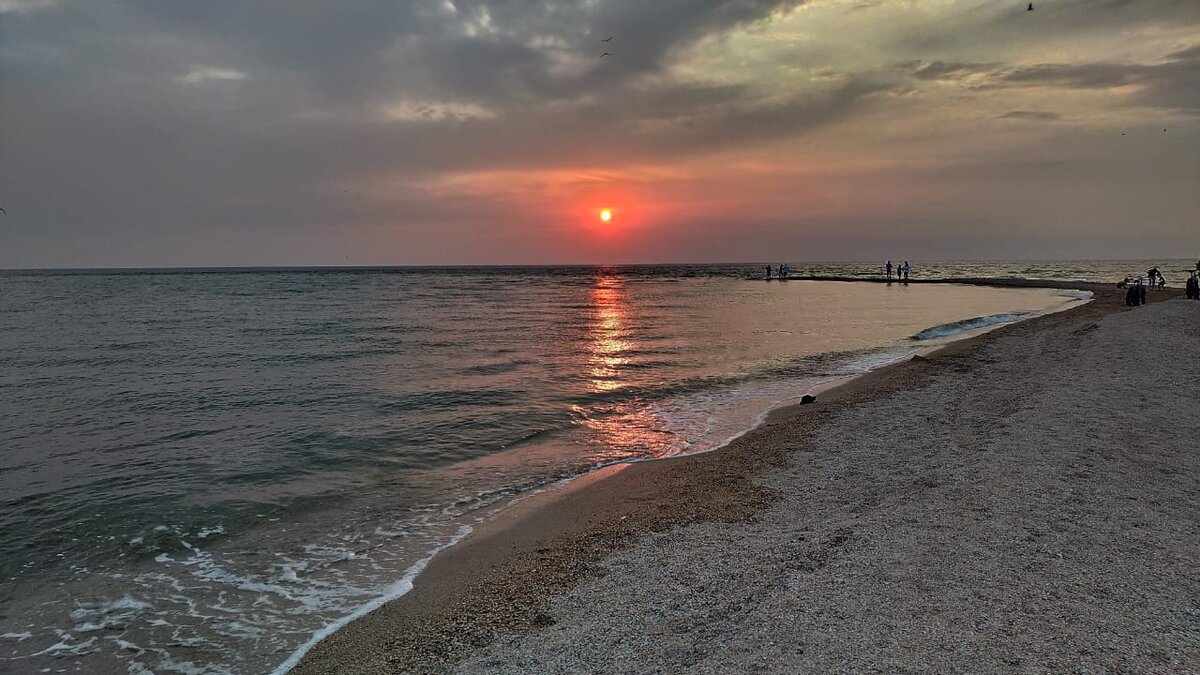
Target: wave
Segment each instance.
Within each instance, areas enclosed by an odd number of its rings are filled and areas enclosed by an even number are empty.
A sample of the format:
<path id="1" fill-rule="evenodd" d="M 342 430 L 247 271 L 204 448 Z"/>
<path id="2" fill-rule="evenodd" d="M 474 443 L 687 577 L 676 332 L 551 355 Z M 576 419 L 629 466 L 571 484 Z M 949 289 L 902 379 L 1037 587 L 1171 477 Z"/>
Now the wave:
<path id="1" fill-rule="evenodd" d="M 1030 312 L 1022 312 L 1018 313 L 1004 313 L 971 318 L 943 324 L 925 329 L 914 335 L 910 339 L 919 341 L 930 340 L 947 337 L 990 326 L 1019 321 L 1030 316 Z"/>
<path id="2" fill-rule="evenodd" d="M 272 675 L 283 675 L 292 670 L 310 650 L 323 640 L 355 620 L 368 614 L 388 603 L 408 593 L 413 588 L 413 581 L 416 577 L 438 553 L 455 545 L 472 532 L 472 526 L 463 525 L 453 537 L 435 548 L 407 569 L 399 581 L 394 583 L 381 595 L 360 606 L 354 611 L 338 619 L 328 623 L 292 652 L 287 659 L 272 671 Z"/>

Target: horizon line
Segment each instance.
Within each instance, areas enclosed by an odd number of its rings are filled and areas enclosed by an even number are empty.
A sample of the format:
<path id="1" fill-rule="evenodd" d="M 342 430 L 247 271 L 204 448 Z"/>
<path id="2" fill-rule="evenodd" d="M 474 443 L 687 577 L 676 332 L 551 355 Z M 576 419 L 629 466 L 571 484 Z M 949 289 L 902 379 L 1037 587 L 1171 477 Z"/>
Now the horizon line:
<path id="1" fill-rule="evenodd" d="M 780 264 L 776 261 L 745 261 L 703 262 L 651 262 L 629 263 L 616 262 L 604 263 L 452 263 L 335 265 L 329 264 L 229 265 L 103 266 L 57 267 L 22 267 L 0 268 L 0 273 L 19 272 L 119 272 L 226 271 L 307 271 L 311 270 L 356 271 L 399 269 L 472 269 L 563 268 L 644 267 L 682 266 L 728 266 Z M 979 258 L 911 260 L 923 264 L 972 263 L 1108 262 L 1154 261 L 1190 261 L 1191 257 L 1171 258 L 1134 257 L 1130 258 L 1003 258 L 985 259 Z M 874 263 L 874 260 L 855 259 L 791 261 L 783 264 L 839 264 Z M 886 261 L 880 260 L 879 265 L 884 265 Z"/>

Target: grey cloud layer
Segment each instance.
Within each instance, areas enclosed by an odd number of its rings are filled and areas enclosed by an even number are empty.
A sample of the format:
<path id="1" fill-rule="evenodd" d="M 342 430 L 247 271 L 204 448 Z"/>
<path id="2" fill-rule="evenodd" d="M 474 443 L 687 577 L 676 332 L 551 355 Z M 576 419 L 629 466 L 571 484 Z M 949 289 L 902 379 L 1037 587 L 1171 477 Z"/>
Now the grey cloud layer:
<path id="1" fill-rule="evenodd" d="M 11 209 L 0 265 L 53 264 L 55 247 L 103 245 L 104 260 L 182 261 L 177 246 L 209 237 L 270 253 L 274 243 L 291 236 L 314 242 L 313 254 L 356 224 L 445 222 L 481 216 L 498 205 L 480 200 L 450 206 L 412 186 L 452 172 L 664 164 L 737 148 L 765 148 L 849 119 L 914 83 L 964 82 L 964 87 L 1063 90 L 1132 86 L 1129 104 L 1200 113 L 1200 44 L 1184 44 L 1157 63 L 1089 62 L 1024 65 L 961 55 L 953 46 L 966 40 L 1033 40 L 1056 32 L 1099 34 L 1140 22 L 1200 23 L 1200 3 L 1172 0 L 1039 2 L 1039 25 L 996 3 L 969 3 L 918 35 L 879 28 L 879 44 L 906 44 L 929 58 L 856 71 L 840 64 L 838 52 L 807 54 L 828 62 L 800 64 L 838 77 L 782 85 L 749 69 L 731 78 L 677 77 L 675 67 L 700 43 L 798 11 L 830 6 L 826 0 L 563 0 L 356 0 L 352 2 L 179 2 L 96 0 L 92 2 L 32 5 L 0 16 L 3 97 L 0 130 L 0 201 Z M 382 177 L 399 182 L 395 194 L 383 201 L 344 199 L 339 188 Z M 1019 108 L 993 116 L 1030 121 L 1058 119 L 1061 111 Z M 868 17 L 891 4 L 885 0 L 845 8 L 856 17 Z"/>

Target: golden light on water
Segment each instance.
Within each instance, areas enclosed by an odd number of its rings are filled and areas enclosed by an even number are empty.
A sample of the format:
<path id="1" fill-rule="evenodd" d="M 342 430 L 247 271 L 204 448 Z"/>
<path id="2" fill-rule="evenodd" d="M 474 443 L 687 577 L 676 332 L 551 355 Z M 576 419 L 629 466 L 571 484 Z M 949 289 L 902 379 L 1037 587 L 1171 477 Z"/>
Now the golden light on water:
<path id="1" fill-rule="evenodd" d="M 590 361 L 593 391 L 611 391 L 621 387 L 620 367 L 628 361 L 625 355 L 632 345 L 626 338 L 626 314 L 622 287 L 618 280 L 601 278 L 591 292 L 594 322 L 590 331 L 592 340 Z"/>
<path id="2" fill-rule="evenodd" d="M 591 291 L 591 311 L 589 369 L 591 392 L 606 393 L 639 384 L 626 371 L 632 360 L 630 355 L 639 345 L 630 328 L 629 302 L 622 280 L 610 277 L 600 277 Z M 615 460 L 634 455 L 664 456 L 676 452 L 675 439 L 671 432 L 660 431 L 667 427 L 654 410 L 641 401 L 613 402 L 609 405 L 575 410 L 583 419 L 581 423 L 597 434 L 598 443 L 595 447 L 600 459 Z"/>

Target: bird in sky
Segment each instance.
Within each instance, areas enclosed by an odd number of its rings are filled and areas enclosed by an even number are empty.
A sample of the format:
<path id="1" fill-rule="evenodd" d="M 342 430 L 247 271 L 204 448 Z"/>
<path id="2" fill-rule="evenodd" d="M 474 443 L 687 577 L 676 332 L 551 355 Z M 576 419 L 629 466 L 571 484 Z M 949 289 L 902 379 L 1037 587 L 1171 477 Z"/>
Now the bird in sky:
<path id="1" fill-rule="evenodd" d="M 0 213 L 2 213 L 5 215 L 7 215 L 7 211 L 2 207 L 0 207 Z"/>
<path id="2" fill-rule="evenodd" d="M 612 55 L 609 52 L 605 52 L 601 54 L 601 58 L 607 57 Z"/>
<path id="3" fill-rule="evenodd" d="M 1032 2 L 1028 4 L 1027 11 L 1033 11 L 1034 9 L 1033 4 Z"/>
<path id="4" fill-rule="evenodd" d="M 606 43 L 612 41 L 613 37 L 611 36 L 608 37 L 603 39 L 599 40 Z"/>

